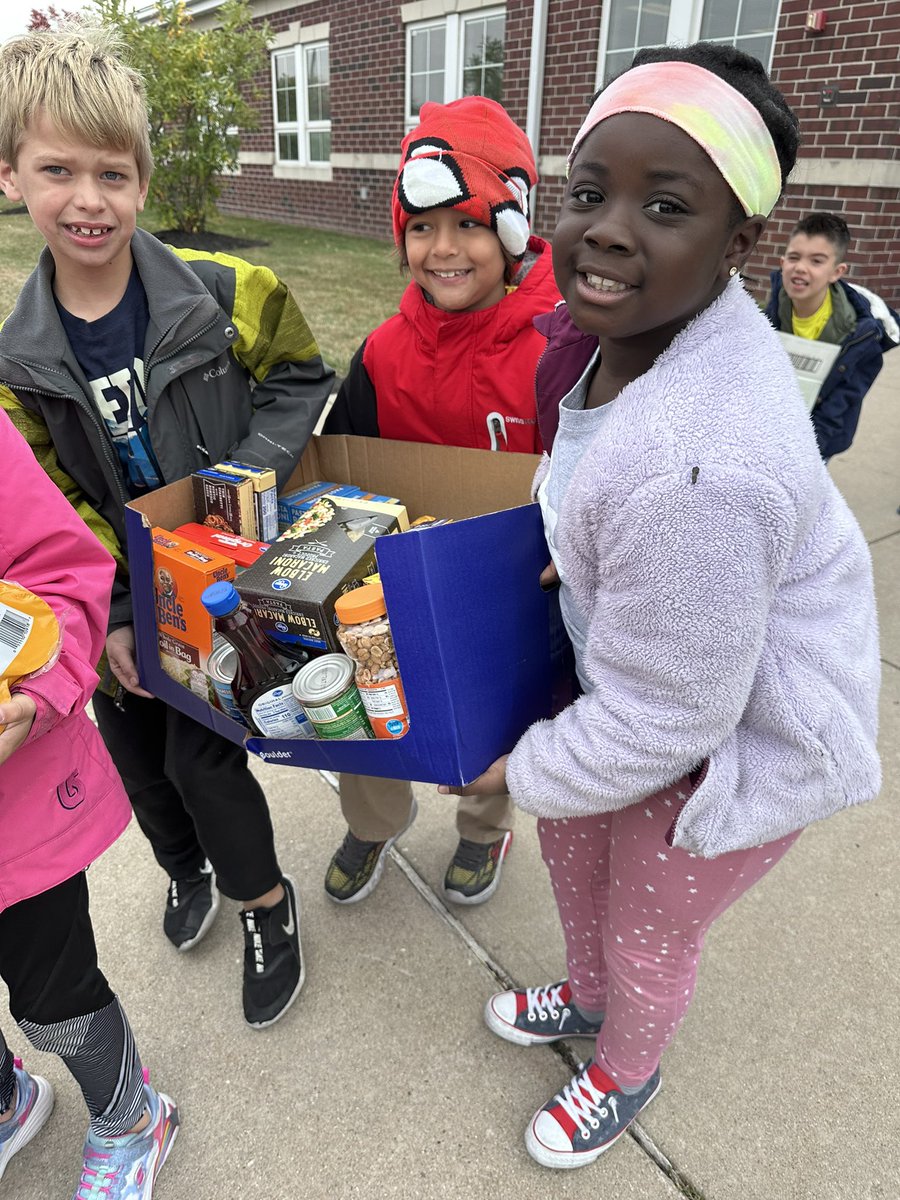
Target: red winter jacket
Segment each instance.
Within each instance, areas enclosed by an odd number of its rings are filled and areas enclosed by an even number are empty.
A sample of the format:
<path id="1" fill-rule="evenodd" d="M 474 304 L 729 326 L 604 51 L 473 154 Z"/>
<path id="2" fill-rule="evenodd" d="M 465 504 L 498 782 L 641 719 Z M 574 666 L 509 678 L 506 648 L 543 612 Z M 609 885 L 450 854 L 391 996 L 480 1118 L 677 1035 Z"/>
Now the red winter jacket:
<path id="1" fill-rule="evenodd" d="M 448 313 L 429 303 L 418 284 L 411 283 L 402 296 L 399 312 L 372 332 L 355 355 L 324 427 L 324 433 L 344 433 L 473 448 L 539 453 L 542 447 L 537 425 L 534 392 L 536 365 L 547 340 L 533 327 L 533 317 L 551 310 L 560 298 L 552 273 L 550 246 L 540 238 L 531 237 L 528 248 L 539 255 L 520 286 L 492 307 L 473 313 Z"/>

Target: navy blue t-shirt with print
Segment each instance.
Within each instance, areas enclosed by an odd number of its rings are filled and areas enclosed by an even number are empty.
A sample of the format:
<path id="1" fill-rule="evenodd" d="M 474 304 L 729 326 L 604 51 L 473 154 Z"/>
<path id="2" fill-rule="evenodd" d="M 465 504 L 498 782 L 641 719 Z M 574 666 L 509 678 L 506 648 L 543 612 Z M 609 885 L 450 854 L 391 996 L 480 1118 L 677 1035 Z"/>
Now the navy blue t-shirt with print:
<path id="1" fill-rule="evenodd" d="M 56 301 L 60 318 L 74 354 L 88 380 L 95 405 L 113 440 L 122 466 L 124 483 L 133 499 L 161 485 L 163 479 L 151 445 L 146 417 L 143 352 L 149 316 L 146 294 L 136 268 L 133 268 L 124 296 L 114 309 L 95 321 L 86 321 L 71 314 Z"/>

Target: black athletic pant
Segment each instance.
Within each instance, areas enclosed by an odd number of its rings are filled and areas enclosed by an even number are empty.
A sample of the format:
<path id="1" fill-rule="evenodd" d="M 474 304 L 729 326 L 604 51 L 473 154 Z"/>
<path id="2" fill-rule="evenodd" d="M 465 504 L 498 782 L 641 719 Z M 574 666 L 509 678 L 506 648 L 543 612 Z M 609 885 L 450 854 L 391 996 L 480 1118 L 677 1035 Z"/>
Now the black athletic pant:
<path id="1" fill-rule="evenodd" d="M 126 694 L 121 710 L 107 695 L 97 692 L 92 701 L 100 732 L 122 777 L 138 821 L 160 865 L 171 878 L 184 878 L 197 872 L 207 857 L 215 870 L 221 892 L 234 900 L 250 900 L 276 887 L 282 877 L 275 850 L 273 829 L 265 795 L 250 770 L 245 750 L 159 700 Z"/>
<path id="2" fill-rule="evenodd" d="M 39 1050 L 60 1055 L 81 1088 L 95 1132 L 108 1137 L 123 1133 L 135 1124 L 145 1106 L 142 1069 L 128 1021 L 99 967 L 89 908 L 88 885 L 83 871 L 68 881 L 0 912 L 0 974 L 9 988 L 10 1012 L 32 1044 Z M 14 1085 L 13 1058 L 0 1032 L 0 1112 L 8 1108 Z"/>

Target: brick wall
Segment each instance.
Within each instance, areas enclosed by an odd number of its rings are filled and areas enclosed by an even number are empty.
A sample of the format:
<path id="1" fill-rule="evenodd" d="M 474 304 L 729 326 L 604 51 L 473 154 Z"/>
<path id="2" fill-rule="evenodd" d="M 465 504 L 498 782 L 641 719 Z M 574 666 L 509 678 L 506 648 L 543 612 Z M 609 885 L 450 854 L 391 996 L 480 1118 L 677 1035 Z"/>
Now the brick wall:
<path id="1" fill-rule="evenodd" d="M 844 164 L 852 179 L 854 159 L 897 161 L 900 148 L 900 5 L 894 0 L 845 0 L 825 6 L 828 22 L 823 34 L 809 34 L 804 27 L 811 0 L 783 0 L 771 76 L 799 117 L 802 139 L 800 158 L 852 160 Z M 896 251 L 900 225 L 900 195 L 895 187 L 790 185 L 756 254 L 748 265 L 749 274 L 759 281 L 758 292 L 767 288 L 768 272 L 775 267 L 796 220 L 813 210 L 837 212 L 846 220 L 854 237 L 848 257 L 851 278 L 879 293 L 895 307 L 900 303 L 900 257 Z M 837 90 L 835 102 L 827 105 L 823 91 Z"/>
<path id="2" fill-rule="evenodd" d="M 879 292 L 895 306 L 900 302 L 900 262 L 895 248 L 900 227 L 900 199 L 896 188 L 862 186 L 854 178 L 853 160 L 895 165 L 900 147 L 900 72 L 900 4 L 895 0 L 831 0 L 826 31 L 816 36 L 805 31 L 805 18 L 813 0 L 783 0 L 772 75 L 801 120 L 803 158 L 839 160 L 846 177 L 844 184 L 791 184 L 747 270 L 763 292 L 795 220 L 815 208 L 842 213 L 855 237 L 849 257 L 852 277 Z M 398 155 L 403 132 L 405 37 L 398 0 L 322 0 L 267 18 L 274 33 L 300 18 L 304 26 L 330 21 L 332 128 L 332 151 Z M 222 212 L 250 213 L 280 221 L 389 238 L 392 171 L 334 169 L 332 183 L 273 180 L 270 167 L 243 165 L 240 175 L 226 179 L 220 205 Z M 564 157 L 594 90 L 602 6 L 577 0 L 550 0 L 539 152 L 542 159 Z M 503 99 L 514 120 L 525 125 L 533 0 L 506 0 L 506 63 Z M 536 194 L 534 229 L 545 237 L 552 232 L 563 191 L 563 179 L 544 176 Z M 244 151 L 274 152 L 269 69 L 260 75 L 259 129 L 243 138 Z"/>
<path id="3" fill-rule="evenodd" d="M 320 3 L 282 11 L 267 19 L 273 33 L 281 32 L 299 18 L 305 27 L 326 20 L 330 22 L 332 153 L 389 154 L 399 162 L 400 143 L 404 135 L 405 33 L 397 0 L 371 0 L 363 5 L 351 0 L 324 0 Z M 334 168 L 332 182 L 273 180 L 270 167 L 243 164 L 239 175 L 223 180 L 220 212 L 244 213 L 285 222 L 390 239 L 393 172 Z M 504 103 L 514 120 L 524 125 L 526 119 L 532 0 L 506 0 L 506 64 L 504 76 Z M 262 96 L 256 103 L 260 119 L 258 130 L 241 138 L 243 151 L 274 153 L 274 139 L 269 68 L 258 77 Z"/>

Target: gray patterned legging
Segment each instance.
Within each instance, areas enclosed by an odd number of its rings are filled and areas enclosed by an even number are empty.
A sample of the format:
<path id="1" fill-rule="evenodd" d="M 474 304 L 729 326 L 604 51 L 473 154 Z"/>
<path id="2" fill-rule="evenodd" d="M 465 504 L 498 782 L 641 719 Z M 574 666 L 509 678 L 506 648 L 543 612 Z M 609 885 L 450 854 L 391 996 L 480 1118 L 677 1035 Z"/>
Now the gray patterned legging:
<path id="1" fill-rule="evenodd" d="M 799 832 L 761 846 L 706 859 L 666 845 L 665 838 L 689 781 L 682 780 L 648 799 L 617 812 L 562 820 L 539 820 L 538 829 L 543 857 L 550 873 L 565 938 L 570 987 L 576 1004 L 588 1014 L 605 1014 L 596 1045 L 595 1060 L 612 1079 L 628 1088 L 640 1085 L 650 1077 L 684 1017 L 692 997 L 703 938 L 714 920 L 775 865 L 799 836 Z"/>
<path id="2" fill-rule="evenodd" d="M 142 1067 L 128 1020 L 98 966 L 85 873 L 81 872 L 65 882 L 0 911 L 0 974 L 9 987 L 10 1011 L 35 1048 L 60 1055 L 82 1090 L 90 1115 L 92 1131 L 99 1136 L 115 1136 L 128 1131 L 137 1121 L 145 1104 Z M 15 1080 L 13 1057 L 0 1032 L 0 1112 L 9 1108 Z"/>

